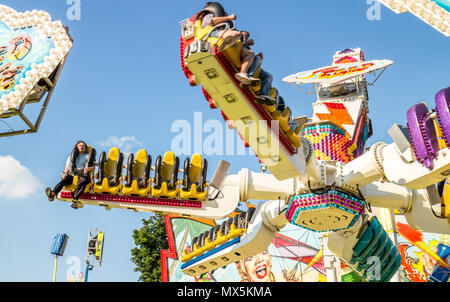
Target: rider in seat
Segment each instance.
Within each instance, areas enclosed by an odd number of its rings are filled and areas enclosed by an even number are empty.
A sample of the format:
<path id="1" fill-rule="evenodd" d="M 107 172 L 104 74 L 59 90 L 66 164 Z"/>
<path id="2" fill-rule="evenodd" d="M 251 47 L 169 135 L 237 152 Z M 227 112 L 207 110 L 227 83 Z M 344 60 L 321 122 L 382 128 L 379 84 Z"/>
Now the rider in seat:
<path id="1" fill-rule="evenodd" d="M 55 186 L 53 190 L 50 188 L 46 188 L 46 194 L 49 200 L 53 201 L 58 194 L 63 190 L 65 186 L 71 186 L 76 180 L 76 185 L 73 191 L 73 201 L 72 208 L 77 209 L 78 207 L 78 201 L 80 197 L 86 190 L 91 181 L 91 174 L 94 170 L 94 165 L 96 150 L 90 147 L 83 141 L 78 141 L 72 151 L 71 155 L 67 158 L 65 170 L 62 175 L 62 180 Z"/>
<path id="2" fill-rule="evenodd" d="M 256 98 L 256 102 L 261 105 L 263 104 L 268 106 L 272 106 L 277 104 L 277 100 L 270 96 L 272 87 L 273 77 L 269 72 L 265 71 L 262 67 L 263 54 L 259 53 L 255 58 L 249 69 L 248 74 L 252 77 L 258 74 L 258 76 L 261 81 L 261 85 Z M 248 32 L 243 32 L 243 36 L 245 41 L 243 47 L 250 49 L 250 45 L 251 46 L 255 45 L 253 39 L 249 39 L 250 35 Z"/>
<path id="3" fill-rule="evenodd" d="M 207 2 L 202 11 L 199 13 L 198 18 L 202 20 L 202 28 L 212 27 L 215 29 L 208 35 L 211 37 L 216 37 L 223 40 L 222 44 L 218 47 L 218 52 L 223 52 L 227 47 L 232 46 L 240 40 L 243 32 L 233 29 L 234 25 L 231 21 L 236 20 L 236 14 L 228 15 L 225 11 L 221 4 L 217 2 Z M 240 72 L 236 73 L 235 76 L 241 83 L 246 84 L 256 83 L 260 80 L 248 75 L 248 70 L 253 62 L 255 56 L 254 52 L 247 48 L 243 47 L 241 51 L 242 65 L 241 63 Z M 222 25 L 228 24 L 228 26 L 219 26 Z"/>

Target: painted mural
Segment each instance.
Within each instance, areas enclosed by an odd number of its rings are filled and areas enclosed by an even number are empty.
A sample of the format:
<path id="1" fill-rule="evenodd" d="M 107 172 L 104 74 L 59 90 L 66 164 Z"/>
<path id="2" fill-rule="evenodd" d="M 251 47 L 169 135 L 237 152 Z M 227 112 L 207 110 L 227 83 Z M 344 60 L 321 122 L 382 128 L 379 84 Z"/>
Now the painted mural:
<path id="1" fill-rule="evenodd" d="M 44 62 L 45 57 L 49 56 L 51 50 L 55 47 L 51 39 L 45 36 L 35 27 L 29 27 L 21 29 L 11 29 L 4 23 L 0 21 L 0 98 L 4 95 L 14 91 L 15 86 L 26 76 L 27 71 L 31 70 L 33 64 L 39 64 Z"/>
<path id="2" fill-rule="evenodd" d="M 167 256 L 167 265 L 163 265 L 163 281 L 174 282 L 312 282 L 323 281 L 325 272 L 322 259 L 314 263 L 310 268 L 306 269 L 308 265 L 319 252 L 321 239 L 318 233 L 305 230 L 299 234 L 299 228 L 295 226 L 286 227 L 283 231 L 277 234 L 269 247 L 261 253 L 201 276 L 192 277 L 182 273 L 181 268 L 181 262 L 172 258 L 180 259 L 183 251 L 190 243 L 195 235 L 207 231 L 213 226 L 221 224 L 224 220 L 214 220 L 171 216 L 166 216 L 166 227 L 169 243 L 176 252 L 169 255 L 171 251 L 162 251 L 162 256 Z M 168 268 L 164 272 L 164 267 Z"/>
<path id="3" fill-rule="evenodd" d="M 398 242 L 397 246 L 402 258 L 401 271 L 401 281 L 408 282 L 449 282 L 450 269 L 446 268 L 450 262 L 450 236 L 442 234 L 425 233 L 417 231 L 403 234 L 401 228 L 397 237 Z M 397 227 L 402 227 L 401 222 Z"/>
<path id="4" fill-rule="evenodd" d="M 161 251 L 162 261 L 162 280 L 166 282 L 326 282 L 326 273 L 324 268 L 323 259 L 320 255 L 321 245 L 321 233 L 310 231 L 293 225 L 289 225 L 276 235 L 274 239 L 267 249 L 261 253 L 203 275 L 192 277 L 182 272 L 180 259 L 185 248 L 189 248 L 193 237 L 210 229 L 214 226 L 222 224 L 223 220 L 216 220 L 184 217 L 173 215 L 165 215 L 166 228 L 170 249 Z M 400 234 L 397 235 L 397 246 L 402 258 L 400 273 L 400 281 L 405 282 L 448 282 L 449 271 L 439 265 L 436 257 L 442 256 L 444 262 L 450 263 L 450 236 L 426 233 L 420 233 L 423 239 L 412 243 Z M 360 282 L 364 281 L 358 275 L 341 261 L 339 276 L 341 282 Z M 313 260 L 317 255 L 318 261 Z M 307 267 L 312 261 L 313 265 Z"/>

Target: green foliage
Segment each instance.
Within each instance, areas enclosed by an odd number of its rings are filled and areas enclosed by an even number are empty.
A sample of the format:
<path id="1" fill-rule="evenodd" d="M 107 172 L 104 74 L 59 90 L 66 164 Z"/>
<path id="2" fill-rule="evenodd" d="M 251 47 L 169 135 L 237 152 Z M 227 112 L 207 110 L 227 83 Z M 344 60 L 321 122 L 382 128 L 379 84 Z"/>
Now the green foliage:
<path id="1" fill-rule="evenodd" d="M 164 220 L 164 216 L 158 214 L 152 216 L 148 219 L 142 219 L 143 226 L 139 229 L 132 232 L 136 247 L 131 250 L 131 259 L 136 266 L 134 271 L 142 273 L 138 281 L 145 282 L 161 282 L 161 264 L 160 253 L 161 249 L 168 249 Z"/>

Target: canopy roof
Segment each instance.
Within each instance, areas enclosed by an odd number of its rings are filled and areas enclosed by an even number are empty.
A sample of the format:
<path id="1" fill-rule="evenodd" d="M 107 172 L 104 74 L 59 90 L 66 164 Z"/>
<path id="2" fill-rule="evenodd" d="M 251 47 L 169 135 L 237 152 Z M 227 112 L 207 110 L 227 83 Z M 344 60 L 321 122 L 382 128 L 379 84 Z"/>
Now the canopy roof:
<path id="1" fill-rule="evenodd" d="M 371 61 L 354 62 L 342 64 L 335 64 L 313 70 L 309 70 L 290 75 L 284 78 L 283 81 L 295 84 L 335 84 L 355 77 L 374 72 L 378 70 L 386 68 L 394 63 L 390 60 L 373 60 Z"/>

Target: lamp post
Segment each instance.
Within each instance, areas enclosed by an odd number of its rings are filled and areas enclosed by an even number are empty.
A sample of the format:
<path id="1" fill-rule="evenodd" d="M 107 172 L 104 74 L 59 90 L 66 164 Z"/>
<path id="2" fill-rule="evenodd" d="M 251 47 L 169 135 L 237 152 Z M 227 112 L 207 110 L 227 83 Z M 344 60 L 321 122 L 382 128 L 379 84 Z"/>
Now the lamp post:
<path id="1" fill-rule="evenodd" d="M 51 246 L 50 253 L 55 256 L 54 265 L 53 279 L 51 281 L 56 282 L 58 256 L 63 256 L 69 237 L 68 235 L 64 234 L 57 234 L 54 238 L 54 239 Z"/>

